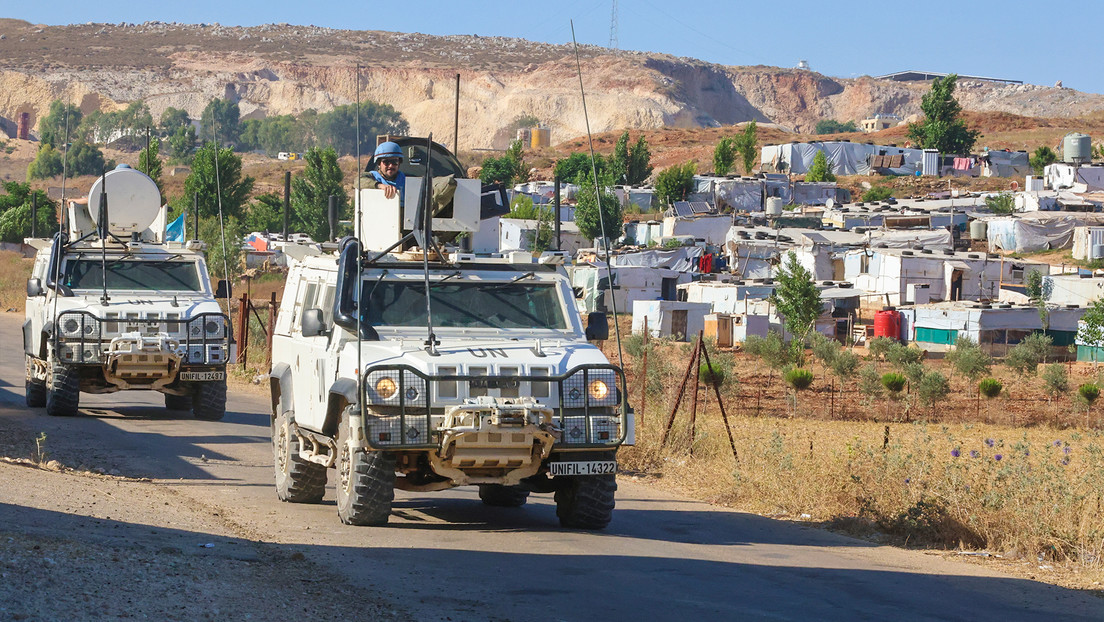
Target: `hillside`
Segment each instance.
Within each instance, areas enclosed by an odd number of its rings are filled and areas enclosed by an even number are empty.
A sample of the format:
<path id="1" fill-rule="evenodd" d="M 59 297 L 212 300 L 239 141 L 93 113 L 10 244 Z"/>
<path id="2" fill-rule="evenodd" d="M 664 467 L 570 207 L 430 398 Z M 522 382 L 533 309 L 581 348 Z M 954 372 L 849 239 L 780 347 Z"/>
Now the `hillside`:
<path id="1" fill-rule="evenodd" d="M 144 99 L 156 118 L 169 106 L 185 109 L 195 118 L 212 97 L 237 99 L 244 118 L 326 109 L 355 102 L 358 63 L 362 98 L 390 104 L 403 114 L 415 134 L 433 133 L 450 143 L 453 132 L 455 74 L 461 75 L 460 149 L 503 148 L 520 117 L 535 117 L 551 129 L 554 143 L 586 133 L 573 50 L 567 47 L 502 37 L 446 36 L 342 30 L 284 24 L 243 27 L 165 23 L 38 26 L 16 20 L 0 19 L 0 118 L 12 123 L 25 111 L 35 124 L 54 98 L 70 99 L 86 112 L 96 109 L 114 110 L 134 100 Z M 809 132 L 819 119 L 857 120 L 875 113 L 893 113 L 906 118 L 917 113 L 926 84 L 892 82 L 870 78 L 836 79 L 805 70 L 717 65 L 691 59 L 583 46 L 580 50 L 591 130 L 601 132 L 623 129 L 702 128 L 726 126 L 752 119 L 797 132 Z M 962 81 L 958 96 L 966 110 L 1033 117 L 1075 118 L 1104 108 L 1104 96 L 1059 88 Z"/>

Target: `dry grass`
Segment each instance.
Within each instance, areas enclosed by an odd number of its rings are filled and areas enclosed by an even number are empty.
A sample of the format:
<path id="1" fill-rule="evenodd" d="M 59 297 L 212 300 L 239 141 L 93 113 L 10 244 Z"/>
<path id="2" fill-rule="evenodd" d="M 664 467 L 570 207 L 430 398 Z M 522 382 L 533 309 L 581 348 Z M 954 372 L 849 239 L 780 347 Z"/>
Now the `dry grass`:
<path id="1" fill-rule="evenodd" d="M 0 251 L 0 304 L 0 311 L 23 312 L 26 298 L 25 284 L 30 275 L 34 260 L 24 258 L 18 253 L 10 251 Z"/>
<path id="2" fill-rule="evenodd" d="M 1104 549 L 1104 437 L 1094 413 L 1087 428 L 1085 412 L 1063 404 L 1057 417 L 1037 393 L 1037 379 L 1019 379 L 1012 397 L 980 412 L 999 423 L 978 421 L 973 395 L 957 395 L 933 413 L 917 409 L 912 415 L 921 422 L 903 422 L 901 403 L 860 405 L 854 397 L 837 401 L 833 419 L 826 390 L 801 396 L 795 413 L 776 374 L 770 386 L 747 356 L 727 354 L 726 364 L 743 384 L 728 383 L 722 391 L 737 455 L 733 456 L 713 391 L 700 390 L 695 430 L 690 433 L 690 393 L 674 419 L 666 447 L 659 446 L 688 357 L 688 345 L 661 342 L 649 354 L 650 391 L 645 412 L 640 413 L 639 376 L 641 358 L 626 353 L 631 399 L 638 412 L 637 447 L 623 449 L 620 457 L 627 469 L 650 475 L 695 497 L 766 515 L 876 530 L 904 543 L 945 548 L 988 549 L 1014 558 L 1064 561 L 1097 576 Z"/>

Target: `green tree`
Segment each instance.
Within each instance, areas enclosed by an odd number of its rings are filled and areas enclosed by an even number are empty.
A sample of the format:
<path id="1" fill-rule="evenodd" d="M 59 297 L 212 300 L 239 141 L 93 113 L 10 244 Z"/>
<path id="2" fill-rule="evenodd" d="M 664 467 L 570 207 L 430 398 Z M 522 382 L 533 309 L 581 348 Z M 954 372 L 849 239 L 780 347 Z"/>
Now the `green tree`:
<path id="1" fill-rule="evenodd" d="M 650 163 L 651 154 L 645 137 L 641 134 L 634 145 L 630 148 L 626 172 L 626 181 L 629 185 L 637 186 L 643 183 L 651 175 L 653 168 Z"/>
<path id="2" fill-rule="evenodd" d="M 203 142 L 215 142 L 222 146 L 235 143 L 238 139 L 240 127 L 240 111 L 237 103 L 227 99 L 216 98 L 209 102 L 202 113 L 200 123 L 201 123 L 200 138 Z"/>
<path id="3" fill-rule="evenodd" d="M 1036 269 L 1033 269 L 1029 271 L 1025 280 L 1025 291 L 1031 303 L 1037 307 L 1043 330 L 1049 330 L 1049 312 L 1046 299 L 1047 298 L 1044 288 L 1044 278 L 1042 272 Z"/>
<path id="4" fill-rule="evenodd" d="M 919 149 L 936 149 L 942 154 L 954 154 L 965 155 L 971 152 L 980 132 L 968 129 L 964 121 L 960 118 L 961 106 L 954 97 L 957 75 L 951 74 L 943 78 L 937 78 L 933 81 L 931 90 L 922 97 L 921 108 L 925 118 L 920 123 L 909 123 L 907 136 Z"/>
<path id="5" fill-rule="evenodd" d="M 253 201 L 242 220 L 243 229 L 249 232 L 271 232 L 282 231 L 283 223 L 283 200 L 281 196 L 275 193 L 265 193 L 254 197 Z"/>
<path id="6" fill-rule="evenodd" d="M 143 148 L 139 154 L 138 163 L 138 169 L 150 176 L 161 190 L 162 187 L 162 173 L 163 169 L 161 160 L 159 156 L 160 140 L 155 138 L 151 138 L 149 146 L 149 150 Z"/>
<path id="7" fill-rule="evenodd" d="M 43 190 L 32 190 L 29 183 L 24 183 L 11 181 L 2 183 L 5 194 L 0 195 L 0 241 L 17 243 L 30 236 L 31 230 L 31 217 L 33 197 L 37 197 L 37 229 L 36 233 L 38 237 L 48 237 L 59 228 L 56 216 L 57 204 L 49 199 Z"/>
<path id="8" fill-rule="evenodd" d="M 736 160 L 737 152 L 734 139 L 730 137 L 722 137 L 714 149 L 713 158 L 713 163 L 714 173 L 718 175 L 727 175 L 733 169 Z"/>
<path id="9" fill-rule="evenodd" d="M 41 143 L 35 159 L 28 165 L 27 176 L 28 179 L 46 179 L 61 175 L 63 172 L 63 161 L 62 154 L 49 143 Z"/>
<path id="10" fill-rule="evenodd" d="M 805 181 L 812 182 L 832 182 L 836 181 L 836 177 L 832 172 L 830 164 L 824 152 L 819 150 L 814 157 L 813 162 L 805 176 Z"/>
<path id="11" fill-rule="evenodd" d="M 658 173 L 655 184 L 655 193 L 660 205 L 668 206 L 676 201 L 684 200 L 693 188 L 693 178 L 696 172 L 696 163 L 691 161 L 680 165 L 674 165 Z"/>
<path id="12" fill-rule="evenodd" d="M 158 127 L 161 131 L 163 137 L 168 137 L 175 133 L 177 129 L 191 124 L 191 119 L 186 111 L 172 107 L 167 107 L 162 114 Z"/>
<path id="13" fill-rule="evenodd" d="M 845 124 L 835 120 L 822 120 L 817 122 L 814 130 L 816 134 L 829 134 L 853 132 L 859 131 L 854 122 L 855 121 L 847 121 Z"/>
<path id="14" fill-rule="evenodd" d="M 575 216 L 575 221 L 582 235 L 588 239 L 605 238 L 609 240 L 615 240 L 623 234 L 623 220 L 622 207 L 616 195 L 612 190 L 612 181 L 608 176 L 600 178 L 598 186 L 600 186 L 600 202 L 596 195 L 596 185 L 591 175 L 584 174 L 579 180 L 579 187 Z M 603 222 L 605 226 L 604 232 L 602 226 Z"/>
<path id="15" fill-rule="evenodd" d="M 1035 150 L 1029 159 L 1029 163 L 1037 176 L 1043 176 L 1045 167 L 1058 161 L 1057 154 L 1048 146 L 1041 146 Z"/>
<path id="16" fill-rule="evenodd" d="M 860 359 L 856 354 L 849 350 L 843 349 L 838 352 L 832 360 L 830 367 L 831 371 L 839 381 L 840 385 L 839 391 L 841 395 L 845 384 L 848 380 L 854 376 L 859 366 Z"/>
<path id="17" fill-rule="evenodd" d="M 114 160 L 106 160 L 101 150 L 93 144 L 80 140 L 71 146 L 66 157 L 69 163 L 67 175 L 71 177 L 83 175 L 98 175 L 108 169 L 114 168 L 115 164 Z"/>
<path id="18" fill-rule="evenodd" d="M 629 133 L 626 129 L 619 138 L 615 146 L 610 159 L 610 169 L 616 184 L 628 184 L 627 176 L 629 157 Z"/>
<path id="19" fill-rule="evenodd" d="M 191 162 L 193 157 L 197 141 L 197 136 L 194 126 L 190 125 L 182 126 L 176 128 L 168 140 L 169 146 L 170 161 L 174 162 L 187 164 Z"/>
<path id="20" fill-rule="evenodd" d="M 551 210 L 534 204 L 529 196 L 522 194 L 515 197 L 511 204 L 511 210 L 507 217 L 519 219 L 536 221 L 536 228 L 526 234 L 530 250 L 534 252 L 543 252 L 550 248 L 553 240 L 554 232 L 550 224 L 552 216 Z"/>
<path id="21" fill-rule="evenodd" d="M 1077 336 L 1077 341 L 1091 349 L 1091 356 L 1095 367 L 1098 363 L 1098 354 L 1101 348 L 1104 348 L 1104 298 L 1096 298 L 1089 306 L 1081 318 Z"/>
<path id="22" fill-rule="evenodd" d="M 524 162 L 521 141 L 513 141 L 502 157 L 488 157 L 483 161 L 480 179 L 485 183 L 501 183 L 508 188 L 528 180 L 528 170 Z"/>
<path id="23" fill-rule="evenodd" d="M 744 167 L 745 174 L 752 174 L 755 163 L 759 157 L 757 130 L 756 122 L 753 120 L 748 122 L 743 131 L 734 137 L 735 143 L 735 147 L 739 153 Z"/>
<path id="24" fill-rule="evenodd" d="M 199 209 L 201 216 L 218 216 L 220 196 L 223 214 L 239 217 L 248 197 L 252 191 L 254 184 L 254 178 L 242 175 L 241 158 L 228 148 L 218 148 L 213 144 L 208 144 L 196 152 L 192 166 L 192 171 L 185 181 L 185 196 L 191 197 L 195 194 L 199 194 Z M 218 166 L 216 172 L 216 158 Z"/>
<path id="25" fill-rule="evenodd" d="M 945 358 L 952 365 L 956 372 L 973 381 L 977 381 L 980 377 L 989 373 L 992 360 L 980 347 L 977 343 L 973 341 L 967 336 L 963 335 L 956 339 L 955 348 L 947 353 Z"/>
<path id="26" fill-rule="evenodd" d="M 558 160 L 554 168 L 554 175 L 563 182 L 578 183 L 578 179 L 583 175 L 588 174 L 593 175 L 590 156 L 581 152 L 576 152 L 565 158 Z M 606 159 L 597 153 L 594 164 L 600 178 L 610 167 Z"/>
<path id="27" fill-rule="evenodd" d="M 1049 398 L 1054 405 L 1057 415 L 1057 400 L 1064 394 L 1069 391 L 1069 376 L 1065 365 L 1059 363 L 1056 363 L 1045 366 L 1043 373 L 1044 388 Z"/>
<path id="28" fill-rule="evenodd" d="M 213 216 L 201 217 L 199 228 L 199 239 L 205 242 L 207 265 L 213 281 L 224 278 L 234 282 L 241 271 L 243 254 L 241 241 L 243 234 L 239 220 L 234 215 L 226 215 L 221 222 L 216 212 Z"/>
<path id="29" fill-rule="evenodd" d="M 950 386 L 948 380 L 938 371 L 930 371 L 922 376 L 916 387 L 921 403 L 933 410 L 937 404 L 945 400 L 950 392 Z"/>
<path id="30" fill-rule="evenodd" d="M 50 105 L 48 113 L 39 120 L 39 138 L 42 143 L 51 145 L 59 150 L 63 150 L 63 146 L 66 136 L 66 128 L 68 127 L 70 141 L 82 120 L 82 114 L 79 108 L 65 103 L 60 100 L 53 100 Z"/>
<path id="31" fill-rule="evenodd" d="M 1044 363 L 1053 342 L 1052 337 L 1043 333 L 1032 333 L 1026 337 L 1018 344 L 1010 349 L 1005 359 L 1005 365 L 1024 376 L 1036 374 L 1038 365 Z"/>
<path id="32" fill-rule="evenodd" d="M 355 155 L 357 151 L 357 109 L 355 105 L 336 106 L 331 112 L 312 115 L 301 115 L 300 122 L 311 128 L 318 144 L 332 146 L 339 155 Z M 409 131 L 409 124 L 392 106 L 364 100 L 360 106 L 360 153 L 370 155 L 375 149 L 377 135 L 389 134 L 404 135 Z"/>
<path id="33" fill-rule="evenodd" d="M 294 226 L 296 231 L 307 233 L 316 241 L 329 240 L 328 207 L 328 196 L 336 196 L 339 220 L 347 216 L 349 199 L 342 183 L 343 174 L 337 161 L 337 152 L 331 147 L 324 149 L 312 148 L 305 153 L 304 158 L 306 165 L 303 173 L 292 181 L 291 204 L 294 215 Z"/>
<path id="34" fill-rule="evenodd" d="M 787 329 L 794 337 L 795 348 L 804 349 L 804 344 L 813 328 L 822 310 L 821 297 L 810 272 L 799 263 L 796 254 L 791 251 L 787 253 L 785 265 L 780 268 L 776 276 L 777 285 L 770 299 L 775 306 L 779 315 L 785 319 Z"/>
<path id="35" fill-rule="evenodd" d="M 891 197 L 893 193 L 892 189 L 888 187 L 879 185 L 875 185 L 863 193 L 861 199 L 864 202 L 878 202 L 883 201 Z"/>

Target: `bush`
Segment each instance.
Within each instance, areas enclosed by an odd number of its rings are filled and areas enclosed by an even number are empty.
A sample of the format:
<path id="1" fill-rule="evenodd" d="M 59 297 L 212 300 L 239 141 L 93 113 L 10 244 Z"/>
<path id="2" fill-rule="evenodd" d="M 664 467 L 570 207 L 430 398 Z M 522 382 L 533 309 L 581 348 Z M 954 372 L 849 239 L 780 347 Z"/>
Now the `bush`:
<path id="1" fill-rule="evenodd" d="M 699 378 L 702 383 L 712 386 L 712 385 L 721 386 L 727 381 L 727 373 L 725 368 L 715 363 L 712 366 L 704 362 L 699 366 Z"/>
<path id="2" fill-rule="evenodd" d="M 794 368 L 787 371 L 783 377 L 785 382 L 796 391 L 801 391 L 810 387 L 814 379 L 812 372 L 802 368 Z"/>
<path id="3" fill-rule="evenodd" d="M 832 173 L 831 166 L 824 152 L 818 150 L 814 157 L 813 162 L 806 175 L 805 181 L 810 182 L 832 182 L 836 181 L 836 176 Z"/>
<path id="4" fill-rule="evenodd" d="M 1069 378 L 1067 370 L 1065 366 L 1059 363 L 1055 363 L 1044 367 L 1043 378 L 1046 393 L 1053 399 L 1058 397 L 1069 390 Z"/>
<path id="5" fill-rule="evenodd" d="M 996 398 L 1001 393 L 1003 386 L 999 380 L 990 377 L 980 381 L 978 387 L 980 393 L 988 399 Z"/>
<path id="6" fill-rule="evenodd" d="M 902 374 L 893 372 L 889 372 L 882 375 L 880 381 L 882 386 L 892 394 L 897 394 L 905 388 L 908 379 Z"/>
<path id="7" fill-rule="evenodd" d="M 887 360 L 896 367 L 903 370 L 907 370 L 910 366 L 915 365 L 920 363 L 924 355 L 923 351 L 917 348 L 911 348 L 894 341 L 885 354 Z"/>
<path id="8" fill-rule="evenodd" d="M 1050 349 L 1053 340 L 1050 336 L 1043 333 L 1031 333 L 1009 351 L 1005 361 L 1006 365 L 1021 375 L 1035 375 L 1039 364 L 1043 363 Z"/>
<path id="9" fill-rule="evenodd" d="M 813 331 L 810 336 L 811 347 L 813 354 L 826 368 L 831 366 L 833 362 L 841 351 L 841 347 L 838 341 L 829 338 L 820 333 Z"/>
<path id="10" fill-rule="evenodd" d="M 859 357 L 849 350 L 841 350 L 835 356 L 830 365 L 831 370 L 834 375 L 840 379 L 841 384 L 854 375 L 859 364 Z"/>
<path id="11" fill-rule="evenodd" d="M 876 360 L 884 360 L 890 349 L 895 345 L 899 345 L 897 341 L 888 337 L 875 337 L 867 344 L 867 348 L 870 354 Z"/>
<path id="12" fill-rule="evenodd" d="M 871 363 L 862 369 L 859 375 L 859 391 L 865 397 L 867 404 L 882 397 L 883 393 L 883 387 L 875 364 Z"/>
<path id="13" fill-rule="evenodd" d="M 1092 405 L 1100 395 L 1100 387 L 1094 383 L 1087 383 L 1079 386 L 1078 389 L 1078 395 L 1081 401 L 1088 406 Z"/>
<path id="14" fill-rule="evenodd" d="M 891 197 L 893 192 L 891 188 L 884 186 L 874 186 L 863 193 L 861 197 L 863 202 L 876 202 L 883 201 Z"/>
<path id="15" fill-rule="evenodd" d="M 1016 212 L 1014 196 L 1010 193 L 1003 192 L 993 196 L 989 196 L 985 198 L 985 204 L 993 214 L 1004 215 L 1009 215 Z"/>

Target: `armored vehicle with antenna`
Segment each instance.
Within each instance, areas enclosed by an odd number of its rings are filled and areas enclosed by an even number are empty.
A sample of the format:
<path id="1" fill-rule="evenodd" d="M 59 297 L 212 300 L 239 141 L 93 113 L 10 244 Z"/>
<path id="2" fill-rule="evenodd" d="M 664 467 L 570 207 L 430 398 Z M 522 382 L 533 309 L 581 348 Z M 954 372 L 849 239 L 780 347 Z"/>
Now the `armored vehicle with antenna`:
<path id="1" fill-rule="evenodd" d="M 22 328 L 26 365 L 26 400 L 29 407 L 45 407 L 49 415 L 76 415 L 81 393 L 107 393 L 124 390 L 161 391 L 168 409 L 192 411 L 197 419 L 216 420 L 224 416 L 226 397 L 226 365 L 231 356 L 229 323 L 212 290 L 200 242 L 166 242 L 167 209 L 152 178 L 123 164 L 95 181 L 85 201 L 70 201 L 63 219 L 65 226 L 50 240 L 29 240 L 39 248 L 27 286 L 26 318 Z M 228 283 L 220 280 L 220 296 L 228 296 Z"/>
<path id="2" fill-rule="evenodd" d="M 380 189 L 361 189 L 356 198 L 355 236 L 344 240 L 334 249 L 295 247 L 275 329 L 271 375 L 272 432 L 276 492 L 284 502 L 316 503 L 324 498 L 328 469 L 335 470 L 337 511 L 344 524 L 375 525 L 387 523 L 396 489 L 421 493 L 475 484 L 484 503 L 494 506 L 521 506 L 531 492 L 554 493 L 559 522 L 568 528 L 601 529 L 611 520 L 616 486 L 616 450 L 633 439 L 633 417 L 627 406 L 624 374 L 590 340 L 608 338 L 605 315 L 596 315 L 584 330 L 559 253 L 477 256 L 442 244 L 478 230 L 482 216 L 506 205 L 503 196 L 485 192 L 478 179 L 465 179 L 460 165 L 445 147 L 424 139 L 398 140 L 404 152 L 405 192 L 388 200 Z"/>

